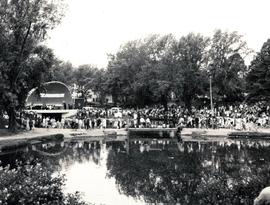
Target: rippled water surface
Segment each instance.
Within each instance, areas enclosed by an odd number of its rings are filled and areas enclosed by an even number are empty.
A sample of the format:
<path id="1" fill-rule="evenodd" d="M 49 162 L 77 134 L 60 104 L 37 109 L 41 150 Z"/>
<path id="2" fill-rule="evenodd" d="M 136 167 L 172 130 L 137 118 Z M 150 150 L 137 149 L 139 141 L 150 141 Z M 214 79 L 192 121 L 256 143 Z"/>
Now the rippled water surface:
<path id="1" fill-rule="evenodd" d="M 251 204 L 262 188 L 270 185 L 270 141 L 242 141 L 210 142 L 206 141 L 198 142 L 178 142 L 172 139 L 157 140 L 136 138 L 128 141 L 113 140 L 109 141 L 83 140 L 64 142 L 52 142 L 33 145 L 7 153 L 0 153 L 0 158 L 3 167 L 8 164 L 14 167 L 16 160 L 24 162 L 34 159 L 54 170 L 65 174 L 66 180 L 65 192 L 81 191 L 85 200 L 97 204 L 142 204 L 155 203 L 204 204 Z"/>

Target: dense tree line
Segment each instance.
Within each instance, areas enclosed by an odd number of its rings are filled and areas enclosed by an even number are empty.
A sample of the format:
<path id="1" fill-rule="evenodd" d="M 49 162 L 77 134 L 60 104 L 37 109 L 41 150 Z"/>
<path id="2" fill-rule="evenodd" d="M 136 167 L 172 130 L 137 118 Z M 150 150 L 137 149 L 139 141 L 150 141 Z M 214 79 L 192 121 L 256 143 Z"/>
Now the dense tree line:
<path id="1" fill-rule="evenodd" d="M 174 97 L 174 101 L 183 105 L 190 109 L 192 105 L 202 103 L 202 101 L 209 101 L 209 82 L 210 76 L 212 77 L 213 95 L 216 104 L 229 104 L 243 101 L 247 92 L 246 87 L 246 77 L 248 72 L 248 68 L 245 64 L 244 59 L 250 52 L 245 41 L 243 41 L 242 36 L 235 32 L 230 33 L 217 30 L 212 37 L 206 37 L 199 34 L 191 33 L 178 39 L 172 35 L 152 35 L 142 39 L 130 41 L 122 45 L 116 54 L 110 54 L 107 69 L 99 69 L 90 65 L 83 65 L 76 68 L 69 63 L 58 62 L 53 68 L 49 79 L 59 80 L 69 84 L 75 83 L 83 88 L 82 92 L 90 88 L 97 92 L 102 96 L 108 94 L 112 94 L 115 104 L 126 106 L 141 107 L 154 104 L 162 104 L 166 108 L 169 101 Z"/>
<path id="2" fill-rule="evenodd" d="M 114 102 L 121 105 L 138 106 L 142 107 L 147 105 L 156 104 L 162 104 L 166 107 L 172 96 L 175 96 L 175 102 L 184 104 L 188 109 L 199 100 L 209 100 L 209 78 L 212 77 L 213 95 L 216 103 L 233 103 L 237 101 L 243 101 L 245 96 L 246 90 L 245 78 L 248 71 L 244 61 L 245 56 L 251 51 L 240 35 L 235 32 L 231 33 L 217 30 L 212 37 L 206 37 L 199 34 L 191 33 L 178 39 L 172 35 L 153 35 L 143 39 L 131 41 L 121 46 L 117 53 L 109 56 L 109 61 L 104 80 L 103 88 L 114 97 Z"/>
<path id="3" fill-rule="evenodd" d="M 139 106 L 144 106 L 154 104 L 162 104 L 166 107 L 174 93 L 176 103 L 183 104 L 186 108 L 190 109 L 192 105 L 202 105 L 206 101 L 209 106 L 209 81 L 212 77 L 213 97 L 216 105 L 229 105 L 242 102 L 250 102 L 263 101 L 267 103 L 269 99 L 270 83 L 269 71 L 270 65 L 270 41 L 268 40 L 263 46 L 261 51 L 257 53 L 249 66 L 245 65 L 245 58 L 253 52 L 247 45 L 242 36 L 235 32 L 224 32 L 217 29 L 212 37 L 206 37 L 199 34 L 191 33 L 178 39 L 172 35 L 153 35 L 143 39 L 131 41 L 121 46 L 118 52 L 110 57 L 105 77 L 104 90 L 112 94 L 114 98 L 114 102 L 122 105 Z"/>

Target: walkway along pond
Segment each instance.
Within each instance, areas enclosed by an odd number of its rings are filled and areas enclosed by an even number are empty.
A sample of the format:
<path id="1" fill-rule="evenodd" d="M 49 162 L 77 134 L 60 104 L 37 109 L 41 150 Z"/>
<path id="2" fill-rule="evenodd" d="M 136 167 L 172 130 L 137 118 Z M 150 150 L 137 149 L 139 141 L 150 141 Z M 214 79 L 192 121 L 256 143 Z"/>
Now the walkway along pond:
<path id="1" fill-rule="evenodd" d="M 156 139 L 138 136 L 128 140 L 121 138 L 99 140 L 98 138 L 60 140 L 30 144 L 12 151 L 0 153 L 1 166 L 18 167 L 18 160 L 23 164 L 29 163 L 33 165 L 37 164 L 65 175 L 67 181 L 63 191 L 67 193 L 71 192 L 80 191 L 85 201 L 97 204 L 146 204 L 151 203 L 194 204 L 253 204 L 254 199 L 262 189 L 270 184 L 270 140 L 236 140 L 214 141 L 185 141 L 180 143 L 173 139 Z"/>

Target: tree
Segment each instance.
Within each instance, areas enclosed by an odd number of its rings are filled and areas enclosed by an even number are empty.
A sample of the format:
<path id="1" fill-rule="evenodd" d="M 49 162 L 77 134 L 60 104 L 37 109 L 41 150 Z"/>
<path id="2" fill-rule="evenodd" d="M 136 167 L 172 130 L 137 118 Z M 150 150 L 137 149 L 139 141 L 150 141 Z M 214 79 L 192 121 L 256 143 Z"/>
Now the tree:
<path id="1" fill-rule="evenodd" d="M 201 35 L 192 33 L 182 37 L 178 41 L 173 35 L 166 35 L 162 36 L 156 35 L 152 35 L 144 39 L 140 40 L 131 41 L 123 45 L 115 55 L 111 55 L 108 67 L 108 78 L 107 85 L 114 98 L 115 102 L 132 105 L 136 105 L 140 107 L 152 104 L 162 104 L 166 110 L 167 104 L 170 99 L 170 93 L 175 93 L 179 102 L 183 102 L 186 107 L 190 110 L 195 100 L 209 92 L 208 74 L 211 73 L 213 80 L 213 84 L 214 96 L 220 101 L 229 103 L 242 100 L 245 87 L 244 80 L 247 70 L 243 59 L 250 51 L 240 35 L 235 32 L 230 33 L 217 30 L 212 39 Z M 212 66 L 210 70 L 210 63 Z"/>
<path id="2" fill-rule="evenodd" d="M 227 69 L 229 69 L 223 75 L 223 79 L 221 80 L 221 84 L 220 84 L 223 91 L 224 97 L 224 102 L 230 103 L 242 101 L 244 99 L 245 83 L 245 78 L 247 70 L 247 66 L 245 64 L 244 60 L 240 55 L 239 53 L 234 54 L 228 58 L 228 65 Z"/>
<path id="3" fill-rule="evenodd" d="M 92 90 L 97 93 L 99 97 L 98 98 L 98 102 L 102 105 L 104 105 L 106 103 L 105 100 L 107 94 L 109 94 L 109 93 L 107 89 L 106 79 L 107 79 L 106 71 L 103 69 L 97 69 L 94 74 L 94 76 L 90 83 L 89 83 L 87 87 L 88 87 Z"/>
<path id="4" fill-rule="evenodd" d="M 152 93 L 153 102 L 162 104 L 167 112 L 167 105 L 170 98 L 171 92 L 174 92 L 173 87 L 176 80 L 176 72 L 175 65 L 173 60 L 174 58 L 174 54 L 172 49 L 177 42 L 174 36 L 170 35 L 157 36 L 152 43 L 148 46 L 149 43 L 146 44 L 146 46 L 151 48 L 150 50 L 149 57 L 151 64 L 149 75 L 149 80 L 148 80 L 151 93 Z"/>
<path id="5" fill-rule="evenodd" d="M 247 76 L 247 90 L 249 94 L 248 97 L 250 101 L 265 101 L 269 102 L 270 98 L 270 45 L 270 39 L 268 39 L 263 45 L 260 52 L 259 52 L 251 63 L 249 70 L 250 68 L 250 70 Z"/>
<path id="6" fill-rule="evenodd" d="M 62 15 L 59 7 L 61 3 L 56 1 L 36 0 L 0 0 L 0 57 L 1 81 L 0 92 L 1 104 L 3 105 L 9 116 L 9 128 L 12 132 L 16 130 L 16 111 L 17 111 L 24 107 L 25 101 L 28 91 L 34 87 L 39 87 L 44 79 L 44 74 L 52 65 L 53 55 L 51 51 L 40 44 L 46 38 L 48 30 L 52 29 L 60 22 Z"/>
<path id="7" fill-rule="evenodd" d="M 236 32 L 228 33 L 230 32 L 222 32 L 221 30 L 217 30 L 211 40 L 211 47 L 209 51 L 209 65 L 208 70 L 210 74 L 213 78 L 213 94 L 217 101 L 230 103 L 244 99 L 243 98 L 244 87 L 243 80 L 243 73 L 247 72 L 244 62 L 243 58 L 247 56 L 251 51 L 247 46 L 246 42 L 241 38 L 243 37 Z"/>
<path id="8" fill-rule="evenodd" d="M 81 65 L 73 71 L 73 82 L 77 84 L 79 88 L 78 91 L 81 95 L 82 98 L 86 99 L 88 96 L 89 90 L 93 90 L 98 91 L 94 89 L 98 87 L 99 87 L 98 84 L 103 82 L 100 81 L 101 70 L 100 70 L 96 67 L 92 65 L 84 64 L 86 65 Z"/>
<path id="9" fill-rule="evenodd" d="M 74 71 L 75 69 L 71 63 L 69 62 L 63 62 L 59 60 L 57 60 L 54 64 L 50 70 L 50 72 L 47 80 L 45 81 L 50 81 L 54 80 L 55 81 L 59 81 L 64 83 L 68 85 L 73 85 L 71 84 L 75 83 L 74 75 Z"/>
<path id="10" fill-rule="evenodd" d="M 106 84 L 110 93 L 112 94 L 115 104 L 123 103 L 127 105 L 143 105 L 145 101 L 145 96 L 142 90 L 146 91 L 147 89 L 145 85 L 146 81 L 142 83 L 141 75 L 148 65 L 148 56 L 146 50 L 142 46 L 142 41 L 134 40 L 127 43 L 121 46 L 118 52 L 114 55 L 110 55 L 109 60 L 107 72 L 107 79 Z M 140 100 L 136 97 L 140 95 Z"/>
<path id="11" fill-rule="evenodd" d="M 84 64 L 86 65 L 81 65 L 76 69 L 74 71 L 73 76 L 74 74 L 74 79 L 75 83 L 82 87 L 83 86 L 87 86 L 94 78 L 95 72 L 96 74 L 97 70 L 99 69 L 92 65 Z"/>
<path id="12" fill-rule="evenodd" d="M 118 52 L 114 55 L 111 55 L 108 67 L 108 83 L 115 102 L 123 103 L 127 105 L 136 105 L 140 107 L 154 103 L 162 103 L 166 108 L 167 104 L 168 92 L 171 88 L 171 82 L 168 78 L 169 68 L 170 65 L 166 59 L 170 54 L 170 48 L 174 41 L 174 37 L 171 35 L 160 36 L 156 35 L 152 35 L 144 39 L 140 40 L 131 41 L 122 46 Z"/>
<path id="13" fill-rule="evenodd" d="M 174 49 L 174 63 L 176 66 L 177 71 L 176 72 L 176 76 L 177 76 L 174 80 L 175 90 L 176 96 L 177 94 L 179 100 L 184 102 L 185 105 L 190 111 L 193 100 L 198 96 L 203 94 L 206 81 L 205 76 L 203 72 L 204 71 L 207 58 L 206 53 L 206 49 L 209 44 L 209 39 L 199 34 L 190 33 L 186 36 L 182 37 L 178 42 Z"/>

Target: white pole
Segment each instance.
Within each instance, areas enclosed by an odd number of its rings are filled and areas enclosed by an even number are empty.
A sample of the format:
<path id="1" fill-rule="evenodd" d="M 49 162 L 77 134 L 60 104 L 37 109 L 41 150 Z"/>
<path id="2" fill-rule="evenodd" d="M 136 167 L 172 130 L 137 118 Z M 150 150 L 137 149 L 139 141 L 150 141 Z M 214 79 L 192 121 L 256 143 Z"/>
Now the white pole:
<path id="1" fill-rule="evenodd" d="M 213 103 L 212 88 L 212 77 L 210 74 L 210 100 L 211 108 L 212 116 L 214 116 L 214 112 Z"/>

